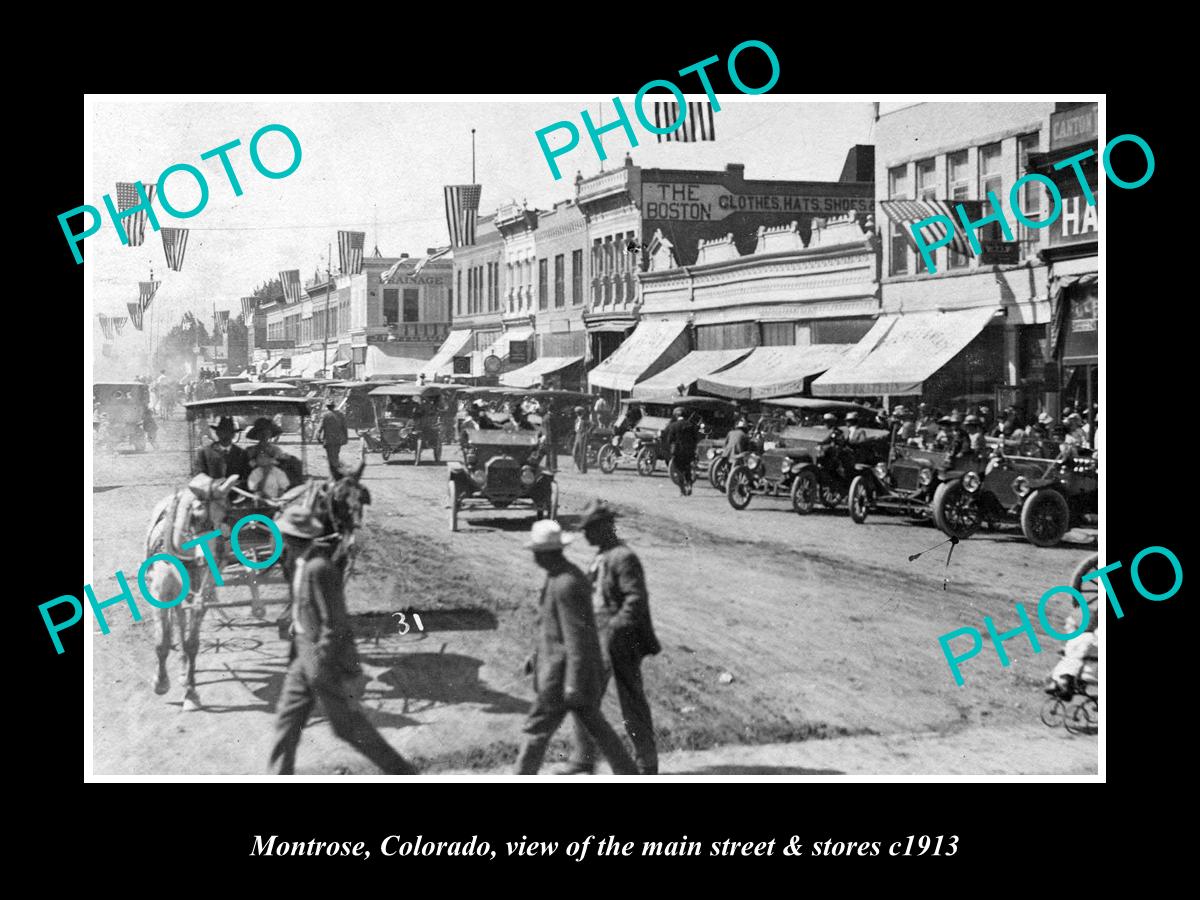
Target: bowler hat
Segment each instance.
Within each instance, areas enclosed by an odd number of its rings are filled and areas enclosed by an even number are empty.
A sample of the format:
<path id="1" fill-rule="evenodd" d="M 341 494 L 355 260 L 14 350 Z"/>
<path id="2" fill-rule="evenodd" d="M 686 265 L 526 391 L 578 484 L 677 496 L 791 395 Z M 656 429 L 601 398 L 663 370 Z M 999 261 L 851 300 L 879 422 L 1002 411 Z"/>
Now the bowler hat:
<path id="1" fill-rule="evenodd" d="M 325 529 L 320 520 L 307 508 L 302 505 L 288 507 L 276 521 L 276 525 L 282 534 L 303 539 L 313 539 L 323 534 Z"/>
<path id="2" fill-rule="evenodd" d="M 573 540 L 573 535 L 564 534 L 558 522 L 550 519 L 543 519 L 534 522 L 530 534 L 530 540 L 525 544 L 526 548 L 535 552 L 560 550 Z"/>
<path id="3" fill-rule="evenodd" d="M 605 500 L 596 498 L 588 502 L 583 511 L 580 522 L 580 527 L 585 528 L 589 525 L 602 521 L 610 521 L 616 518 L 617 514 Z"/>
<path id="4" fill-rule="evenodd" d="M 223 434 L 234 434 L 239 430 L 236 425 L 232 417 L 226 416 L 222 416 L 216 425 L 210 427 L 213 431 L 219 435 Z"/>

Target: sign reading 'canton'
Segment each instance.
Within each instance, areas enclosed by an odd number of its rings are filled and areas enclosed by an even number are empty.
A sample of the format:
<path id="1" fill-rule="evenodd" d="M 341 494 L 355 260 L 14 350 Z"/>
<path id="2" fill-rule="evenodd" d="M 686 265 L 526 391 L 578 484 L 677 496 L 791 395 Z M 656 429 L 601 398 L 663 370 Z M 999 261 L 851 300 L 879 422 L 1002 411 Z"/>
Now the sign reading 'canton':
<path id="1" fill-rule="evenodd" d="M 771 212 L 829 216 L 845 214 L 852 211 L 871 212 L 873 208 L 873 197 L 807 195 L 784 193 L 756 194 L 736 194 L 721 185 L 701 183 L 645 183 L 643 195 L 643 216 L 650 220 L 693 221 L 721 220 L 732 214 L 742 212 L 758 213 Z"/>

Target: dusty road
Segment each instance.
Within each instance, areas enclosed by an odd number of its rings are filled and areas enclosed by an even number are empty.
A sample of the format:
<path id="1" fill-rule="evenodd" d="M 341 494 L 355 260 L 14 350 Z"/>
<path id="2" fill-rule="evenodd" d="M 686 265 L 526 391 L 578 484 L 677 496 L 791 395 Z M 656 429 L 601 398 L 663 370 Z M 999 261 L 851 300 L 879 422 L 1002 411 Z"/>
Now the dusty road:
<path id="1" fill-rule="evenodd" d="M 1006 644 L 1014 663 L 1002 669 L 991 646 L 964 666 L 965 687 L 956 687 L 936 639 L 940 634 L 993 617 L 1000 629 L 1015 626 L 1014 600 L 1032 606 L 1048 587 L 1062 583 L 1094 543 L 1038 550 L 1014 532 L 981 535 L 959 544 L 947 569 L 945 547 L 908 561 L 943 538 L 934 528 L 878 515 L 859 527 L 842 512 L 796 516 L 784 501 L 758 497 L 740 514 L 704 482 L 683 499 L 662 473 L 647 480 L 625 468 L 610 476 L 562 471 L 560 521 L 571 528 L 589 497 L 604 496 L 620 510 L 619 533 L 639 552 L 647 570 L 651 605 L 664 652 L 643 665 L 666 771 L 835 771 L 856 773 L 1095 773 L 1098 740 L 1052 732 L 1038 722 L 1042 683 L 1061 645 L 1047 640 L 1037 656 L 1022 637 Z M 527 512 L 481 510 L 461 516 L 459 534 L 448 533 L 444 467 L 370 456 L 365 477 L 374 497 L 348 596 L 370 682 L 364 702 L 387 739 L 431 772 L 495 771 L 515 759 L 520 724 L 533 693 L 519 670 L 528 652 L 540 574 L 522 545 L 533 517 Z M 161 698 L 153 690 L 155 624 L 133 622 L 115 607 L 109 636 L 94 635 L 95 774 L 255 774 L 263 771 L 288 650 L 273 624 L 287 590 L 270 587 L 270 621 L 250 619 L 247 607 L 213 610 L 206 620 L 197 682 L 204 709 L 181 713 L 181 688 Z M 100 598 L 117 594 L 114 570 L 137 571 L 150 508 L 186 477 L 182 422 L 169 423 L 157 453 L 95 456 L 93 583 Z M 369 772 L 374 770 L 316 719 L 301 743 L 298 767 L 301 773 Z M 398 635 L 391 613 L 408 607 L 420 613 L 425 631 Z M 584 568 L 592 552 L 580 537 L 567 554 Z M 717 762 L 698 762 L 687 752 L 711 749 Z M 619 725 L 618 707 L 610 691 L 605 714 Z M 765 745 L 812 744 L 773 754 Z M 309 457 L 314 471 L 324 471 L 320 449 Z M 233 590 L 221 599 L 248 599 L 248 592 Z"/>

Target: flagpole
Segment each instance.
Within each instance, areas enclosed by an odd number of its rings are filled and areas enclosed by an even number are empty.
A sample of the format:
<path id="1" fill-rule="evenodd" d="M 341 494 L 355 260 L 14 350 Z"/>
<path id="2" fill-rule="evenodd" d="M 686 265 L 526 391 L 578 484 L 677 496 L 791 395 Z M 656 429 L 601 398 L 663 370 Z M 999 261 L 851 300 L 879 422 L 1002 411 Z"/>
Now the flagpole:
<path id="1" fill-rule="evenodd" d="M 472 128 L 471 131 L 472 157 L 472 174 L 471 183 L 472 185 L 476 183 L 476 165 L 475 142 L 475 137 L 476 129 Z"/>
<path id="2" fill-rule="evenodd" d="M 327 246 L 327 293 L 325 309 L 325 322 L 323 340 L 323 368 L 326 378 L 331 377 L 331 372 L 328 368 L 327 352 L 328 346 L 329 318 L 329 310 L 331 295 L 331 242 Z"/>

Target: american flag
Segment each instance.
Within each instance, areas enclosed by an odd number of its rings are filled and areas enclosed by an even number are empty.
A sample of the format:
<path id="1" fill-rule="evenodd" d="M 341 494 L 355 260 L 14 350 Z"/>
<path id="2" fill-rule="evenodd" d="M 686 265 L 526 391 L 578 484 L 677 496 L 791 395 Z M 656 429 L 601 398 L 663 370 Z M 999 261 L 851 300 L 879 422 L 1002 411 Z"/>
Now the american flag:
<path id="1" fill-rule="evenodd" d="M 121 335 L 123 328 L 128 321 L 127 317 L 109 317 L 109 322 L 113 330 L 117 336 Z"/>
<path id="2" fill-rule="evenodd" d="M 677 129 L 671 133 L 657 134 L 658 142 L 690 142 L 715 140 L 715 131 L 711 102 L 687 102 L 686 117 Z M 654 106 L 654 123 L 656 128 L 667 128 L 677 121 L 680 113 L 678 102 L 669 102 L 655 101 Z"/>
<path id="3" fill-rule="evenodd" d="M 257 303 L 257 298 L 253 297 L 241 297 L 241 303 L 244 320 L 249 324 L 255 310 Z"/>
<path id="4" fill-rule="evenodd" d="M 302 287 L 299 270 L 286 270 L 279 273 L 280 280 L 284 291 L 286 302 L 291 303 L 299 302 L 301 298 Z"/>
<path id="5" fill-rule="evenodd" d="M 982 200 L 960 200 L 948 201 L 929 198 L 921 200 L 890 200 L 880 201 L 883 210 L 893 222 L 899 226 L 914 249 L 919 253 L 920 249 L 910 228 L 913 224 L 933 216 L 946 216 L 955 224 L 954 233 L 948 246 L 961 255 L 974 255 L 969 242 L 963 231 L 954 207 L 961 204 L 969 219 L 974 221 L 982 216 Z M 942 223 L 934 222 L 923 226 L 920 230 L 927 247 L 945 238 L 946 228 Z"/>
<path id="6" fill-rule="evenodd" d="M 111 341 L 113 338 L 113 331 L 111 321 L 107 315 L 98 313 L 99 323 L 105 338 L 105 340 Z"/>
<path id="7" fill-rule="evenodd" d="M 150 282 L 139 282 L 139 299 L 140 309 L 143 311 L 147 309 L 152 301 L 161 282 L 156 281 Z"/>
<path id="8" fill-rule="evenodd" d="M 221 310 L 216 312 L 215 319 L 215 326 L 214 330 L 216 335 L 219 336 L 227 330 L 228 320 L 230 314 L 228 310 Z"/>
<path id="9" fill-rule="evenodd" d="M 128 218 L 121 220 L 121 224 L 126 228 L 126 233 L 129 239 L 128 246 L 139 246 L 143 243 L 146 214 L 144 210 L 140 210 Z M 119 212 L 133 208 L 142 203 L 135 183 L 117 183 L 117 200 Z M 143 185 L 147 200 L 152 201 L 154 196 L 155 184 Z"/>
<path id="10" fill-rule="evenodd" d="M 356 275 L 361 274 L 365 236 L 364 232 L 339 231 L 338 236 L 340 265 L 342 274 Z"/>
<path id="11" fill-rule="evenodd" d="M 476 223 L 481 192 L 481 185 L 447 185 L 444 190 L 447 224 L 452 248 L 475 244 Z"/>
<path id="12" fill-rule="evenodd" d="M 130 301 L 127 305 L 130 320 L 138 331 L 142 331 L 143 319 L 143 310 L 139 303 Z"/>
<path id="13" fill-rule="evenodd" d="M 183 263 L 188 235 L 188 229 L 166 227 L 161 230 L 164 251 L 168 267 L 175 271 L 180 271 Z"/>

